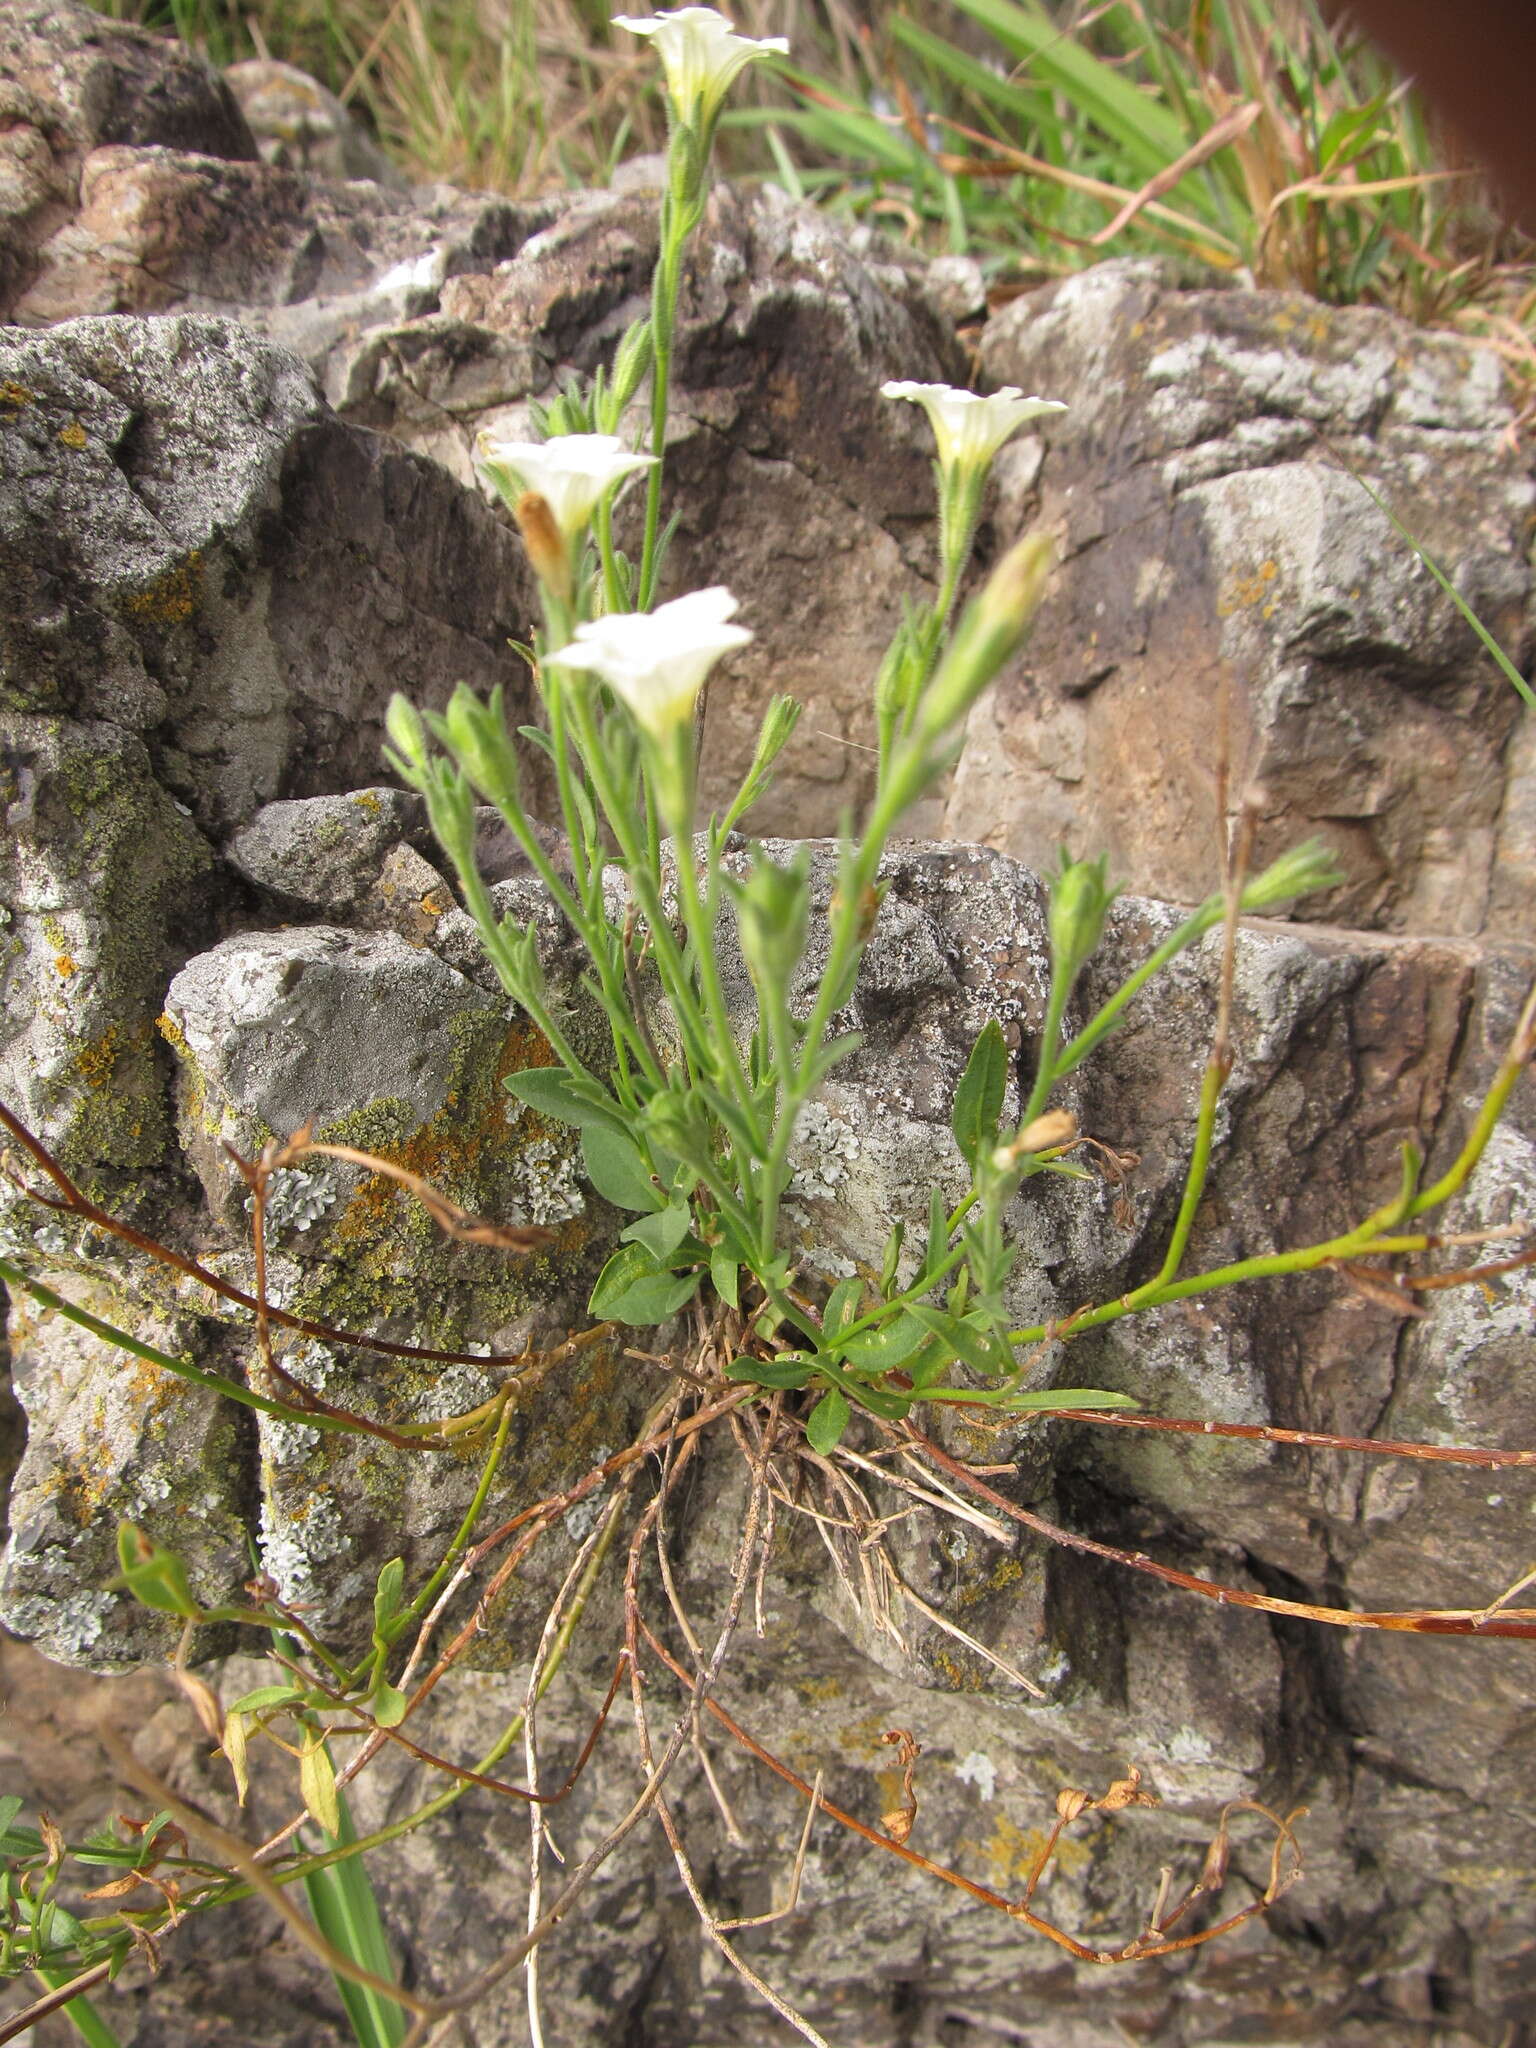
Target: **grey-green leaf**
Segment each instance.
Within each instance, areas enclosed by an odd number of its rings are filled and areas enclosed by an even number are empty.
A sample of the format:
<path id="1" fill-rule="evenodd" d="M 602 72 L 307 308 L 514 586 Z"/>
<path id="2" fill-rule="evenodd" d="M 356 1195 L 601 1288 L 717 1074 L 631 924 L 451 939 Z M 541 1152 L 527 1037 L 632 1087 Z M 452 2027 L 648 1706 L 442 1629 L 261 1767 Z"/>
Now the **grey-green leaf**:
<path id="1" fill-rule="evenodd" d="M 633 1211 L 654 1212 L 664 1205 L 640 1150 L 629 1137 L 602 1124 L 591 1123 L 582 1130 L 582 1149 L 585 1175 L 599 1194 L 616 1206 Z"/>
<path id="2" fill-rule="evenodd" d="M 952 1117 L 952 1131 L 964 1159 L 975 1170 L 984 1149 L 995 1145 L 1005 1094 L 1008 1075 L 1008 1055 L 997 1019 L 990 1019 L 978 1037 L 955 1095 Z"/>

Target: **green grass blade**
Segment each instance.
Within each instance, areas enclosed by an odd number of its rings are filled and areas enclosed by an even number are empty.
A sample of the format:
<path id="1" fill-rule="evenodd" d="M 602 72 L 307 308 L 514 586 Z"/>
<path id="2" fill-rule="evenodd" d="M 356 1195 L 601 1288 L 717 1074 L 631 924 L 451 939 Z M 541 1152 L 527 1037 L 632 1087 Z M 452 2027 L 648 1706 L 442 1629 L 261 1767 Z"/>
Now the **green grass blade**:
<path id="1" fill-rule="evenodd" d="M 1121 147 L 1128 164 L 1136 164 L 1141 178 L 1150 178 L 1187 148 L 1189 138 L 1179 121 L 1155 98 L 1062 31 L 1042 7 L 1018 5 L 1015 0 L 953 0 L 958 9 L 991 33 L 1017 61 L 1028 62 L 1034 75 L 1059 87 L 1081 113 L 1090 117 Z M 900 35 L 904 25 L 899 17 L 894 25 Z"/>
<path id="2" fill-rule="evenodd" d="M 375 1975 L 392 1980 L 396 1974 L 375 1895 L 361 1855 L 307 1873 L 303 1880 L 310 1910 L 318 1929 L 338 1950 Z M 334 1980 L 360 2048 L 397 2048 L 408 2030 L 405 2009 L 368 1988 L 337 1976 Z M 338 1792 L 340 1831 L 334 1836 L 319 1828 L 324 1850 L 351 1844 L 358 1839 L 344 1794 Z"/>
<path id="3" fill-rule="evenodd" d="M 1496 664 L 1530 709 L 1536 710 L 1536 694 L 1505 651 L 1441 568 L 1366 479 L 1335 451 L 1330 451 L 1382 513 L 1451 600 Z"/>

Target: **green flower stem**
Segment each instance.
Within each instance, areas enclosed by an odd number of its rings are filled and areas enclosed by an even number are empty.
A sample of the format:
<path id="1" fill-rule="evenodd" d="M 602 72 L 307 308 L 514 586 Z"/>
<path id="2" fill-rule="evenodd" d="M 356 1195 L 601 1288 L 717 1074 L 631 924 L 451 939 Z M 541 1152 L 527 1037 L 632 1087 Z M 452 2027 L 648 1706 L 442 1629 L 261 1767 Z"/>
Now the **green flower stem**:
<path id="1" fill-rule="evenodd" d="M 1402 1214 L 1415 1217 L 1441 1205 L 1460 1190 L 1484 1152 L 1512 1091 L 1533 1055 L 1533 1043 L 1536 1039 L 1536 984 L 1526 998 L 1510 1047 L 1505 1054 L 1459 1155 L 1444 1175 L 1430 1187 L 1409 1198 Z"/>
<path id="2" fill-rule="evenodd" d="M 711 863 L 708 889 L 701 888 L 692 832 L 685 829 L 674 832 L 673 844 L 683 916 L 690 936 L 698 980 L 717 1047 L 716 1071 L 722 1074 L 751 1136 L 754 1154 L 760 1158 L 767 1148 L 754 1091 L 746 1071 L 727 1010 L 715 941 L 715 928 L 719 912 L 717 876 Z M 753 1159 L 743 1158 L 744 1192 L 750 1193 Z"/>
<path id="3" fill-rule="evenodd" d="M 467 1549 L 491 1489 L 502 1458 L 513 1412 L 516 1381 L 505 1387 L 495 1436 L 486 1456 L 476 1491 L 446 1552 L 425 1584 L 395 1619 L 397 1637 L 424 1613 Z M 377 1677 L 383 1676 L 381 1654 L 374 1651 L 352 1671 L 347 1688 L 350 1692 L 364 1683 L 372 1672 Z"/>
<path id="4" fill-rule="evenodd" d="M 365 1434 L 369 1433 L 340 1418 L 293 1407 L 167 1353 L 130 1335 L 73 1303 L 33 1277 L 9 1259 L 0 1256 L 0 1279 L 10 1286 L 21 1288 L 44 1306 L 106 1342 L 160 1368 L 247 1407 L 324 1433 Z"/>
<path id="5" fill-rule="evenodd" d="M 1207 1064 L 1203 1077 L 1194 1143 L 1179 1210 L 1156 1282 L 1159 1286 L 1174 1279 L 1183 1260 L 1207 1179 L 1213 1144 L 1217 1108 L 1226 1077 L 1225 1065 L 1213 1057 Z"/>
<path id="6" fill-rule="evenodd" d="M 1030 1095 L 1020 1120 L 1019 1131 L 1023 1131 L 1042 1114 L 1051 1090 L 1057 1080 L 1067 1069 L 1063 1063 L 1060 1046 L 1061 1022 L 1071 990 L 1071 983 L 1067 976 L 1057 971 L 1054 965 L 1046 1012 L 1041 1031 L 1039 1058 Z"/>
<path id="7" fill-rule="evenodd" d="M 708 1031 L 685 960 L 663 908 L 655 869 L 647 864 L 636 841 L 634 807 L 625 804 L 613 781 L 589 696 L 583 693 L 573 697 L 573 724 L 586 771 L 614 833 L 633 892 L 650 929 L 657 962 L 672 1005 L 690 1074 L 694 1079 L 713 1070 Z M 622 1014 L 628 1017 L 627 999 Z"/>
<path id="8" fill-rule="evenodd" d="M 652 352 L 650 430 L 646 451 L 659 458 L 648 472 L 643 544 L 635 608 L 644 613 L 652 609 L 659 570 L 658 547 L 670 381 L 677 303 L 680 285 L 682 249 L 700 210 L 698 199 L 679 205 L 685 151 L 675 129 L 669 149 L 669 185 L 662 202 L 660 217 L 660 243 L 652 290 Z"/>
<path id="9" fill-rule="evenodd" d="M 521 985 L 501 932 L 500 922 L 482 877 L 472 860 L 456 864 L 467 907 L 507 992 L 525 1011 L 571 1074 L 594 1078 L 536 991 Z M 571 921 L 580 929 L 580 910 Z M 568 904 L 572 899 L 562 890 Z"/>
<path id="10" fill-rule="evenodd" d="M 603 595 L 603 611 L 610 614 L 621 612 L 625 607 L 613 539 L 612 496 L 606 493 L 598 504 L 594 521 L 594 531 L 600 557 Z"/>
<path id="11" fill-rule="evenodd" d="M 1155 975 L 1223 920 L 1226 906 L 1223 897 L 1215 894 L 1174 930 L 1142 963 L 1101 1007 L 1088 1024 L 1057 1053 L 1052 1063 L 1054 1079 L 1059 1080 L 1077 1068 L 1083 1060 L 1118 1023 L 1126 1007 Z"/>

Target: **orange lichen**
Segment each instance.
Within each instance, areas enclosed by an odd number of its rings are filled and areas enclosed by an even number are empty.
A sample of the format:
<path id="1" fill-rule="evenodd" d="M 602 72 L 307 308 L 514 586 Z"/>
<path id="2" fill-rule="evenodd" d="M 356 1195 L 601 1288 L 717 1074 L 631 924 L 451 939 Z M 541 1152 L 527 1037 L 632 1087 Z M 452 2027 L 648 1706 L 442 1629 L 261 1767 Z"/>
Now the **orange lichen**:
<path id="1" fill-rule="evenodd" d="M 112 1026 L 99 1038 L 86 1044 L 76 1053 L 74 1063 L 77 1071 L 88 1086 L 94 1089 L 104 1088 L 111 1079 L 115 1070 L 119 1049 L 120 1032 L 117 1026 Z"/>
<path id="2" fill-rule="evenodd" d="M 84 449 L 88 444 L 88 436 L 85 429 L 77 421 L 73 421 L 60 430 L 57 437 L 60 442 L 74 450 Z"/>
<path id="3" fill-rule="evenodd" d="M 196 610 L 202 579 L 202 555 L 195 549 L 184 560 L 165 572 L 144 590 L 127 597 L 127 608 L 137 617 L 157 624 L 176 624 L 186 622 Z"/>

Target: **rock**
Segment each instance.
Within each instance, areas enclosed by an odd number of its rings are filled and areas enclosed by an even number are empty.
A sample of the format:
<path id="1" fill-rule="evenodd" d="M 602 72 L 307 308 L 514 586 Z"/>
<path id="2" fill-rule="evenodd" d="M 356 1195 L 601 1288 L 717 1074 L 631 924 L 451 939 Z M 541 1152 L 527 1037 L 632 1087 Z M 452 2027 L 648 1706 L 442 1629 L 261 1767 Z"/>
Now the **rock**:
<path id="1" fill-rule="evenodd" d="M 745 595 L 761 637 L 711 692 L 704 783 L 706 801 L 728 802 L 751 755 L 758 711 L 771 689 L 790 689 L 810 706 L 762 819 L 765 830 L 824 832 L 868 793 L 871 679 L 900 614 L 900 592 L 932 572 L 931 458 L 920 423 L 897 419 L 878 387 L 891 376 L 961 380 L 965 367 L 919 266 L 904 265 L 879 238 L 842 229 L 771 190 L 743 194 L 723 186 L 715 194 L 680 316 L 671 434 L 680 525 L 669 568 L 669 589 L 726 581 Z M 647 308 L 656 251 L 657 195 L 648 190 L 585 194 L 523 206 L 443 192 L 402 198 L 374 187 L 326 185 L 264 164 L 222 164 L 165 150 L 102 149 L 87 164 L 79 213 L 51 238 L 38 277 L 13 316 L 32 325 L 79 313 L 239 310 L 247 326 L 302 354 L 345 419 L 389 434 L 470 482 L 476 432 L 526 433 L 528 403 L 605 360 L 623 329 Z"/>
<path id="2" fill-rule="evenodd" d="M 297 351 L 324 373 L 333 354 L 344 362 L 369 330 L 432 311 L 443 281 L 464 266 L 485 265 L 511 253 L 549 218 L 549 208 L 433 187 L 408 197 L 376 184 L 337 185 L 263 163 L 221 163 L 170 149 L 106 147 L 91 152 L 81 171 L 78 209 L 40 246 L 34 278 L 11 306 L 11 318 L 38 327 L 83 314 L 200 311 L 223 316 L 237 308 L 245 325 Z"/>
<path id="3" fill-rule="evenodd" d="M 0 990 L 0 1097 L 88 1181 L 104 1171 L 115 1194 L 166 1159 L 170 1130 L 154 1026 L 170 970 L 205 930 L 214 905 L 213 852 L 184 811 L 156 782 L 143 741 L 112 722 L 14 714 L 0 718 L 4 739 L 0 881 L 5 955 Z M 58 1233 L 61 1226 L 7 1189 L 6 1222 L 28 1241 L 37 1229 Z"/>
<path id="4" fill-rule="evenodd" d="M 23 1309 L 13 1321 L 14 1386 L 29 1423 L 28 1443 L 11 1489 L 9 1536 L 0 1577 L 0 1601 L 8 1628 L 60 1663 L 107 1669 L 158 1662 L 174 1654 L 180 1626 L 109 1589 L 118 1572 L 117 1529 L 121 1520 L 149 1526 L 171 1539 L 187 1564 L 194 1596 L 210 1604 L 232 1597 L 250 1572 L 246 1507 L 248 1453 L 243 1410 L 57 1317 L 35 1323 Z M 51 1280 L 77 1305 L 173 1355 L 197 1340 L 194 1317 L 155 1314 L 110 1286 L 55 1272 Z"/>
<path id="5" fill-rule="evenodd" d="M 336 96 L 299 67 L 261 57 L 228 66 L 223 75 L 257 141 L 263 161 L 325 179 L 338 181 L 365 180 L 405 192 L 409 183 Z"/>
<path id="6" fill-rule="evenodd" d="M 1038 864 L 1060 838 L 1109 852 L 1112 870 L 1148 894 L 1194 902 L 1211 887 L 1219 691 L 1229 681 L 1234 769 L 1265 792 L 1259 858 L 1314 829 L 1335 846 L 1348 879 L 1305 914 L 1391 930 L 1525 933 L 1532 913 L 1511 841 L 1490 903 L 1508 743 L 1519 701 L 1433 580 L 1341 462 L 1356 468 L 1439 563 L 1517 663 L 1529 656 L 1531 585 L 1522 542 L 1534 501 L 1531 479 L 1514 446 L 1496 358 L 1449 336 L 1416 332 L 1381 311 L 1324 307 L 1284 293 L 1172 289 L 1149 263 L 1109 264 L 1013 302 L 984 331 L 985 375 L 1067 400 L 1070 410 L 1046 423 L 1041 520 L 1061 536 L 1062 567 L 1021 671 L 976 709 L 946 824 Z"/>
<path id="7" fill-rule="evenodd" d="M 126 23 L 109 21 L 77 0 L 5 0 L 0 9 L 0 110 L 4 116 L 0 185 L 0 308 L 29 280 L 39 246 L 75 208 L 82 159 L 100 145 L 163 146 L 220 158 L 247 159 L 256 155 L 253 139 L 231 94 L 207 65 L 187 49 Z"/>
<path id="8" fill-rule="evenodd" d="M 343 918 L 377 879 L 387 854 L 404 836 L 409 824 L 421 830 L 421 799 L 392 788 L 380 787 L 338 796 L 320 796 L 265 805 L 230 841 L 226 858 L 246 879 L 293 907 Z"/>
<path id="9" fill-rule="evenodd" d="M 483 504 L 431 465 L 332 417 L 300 363 L 232 322 L 193 318 L 81 320 L 43 334 L 0 339 L 0 469 L 7 482 L 0 519 L 0 688 L 8 705 L 33 713 L 109 721 L 143 737 L 158 780 L 206 832 L 221 836 L 269 799 L 371 782 L 381 757 L 383 707 L 396 686 L 440 703 L 459 677 L 484 689 L 500 678 L 520 702 L 527 685 L 505 641 L 526 628 L 527 579 L 515 541 Z"/>

